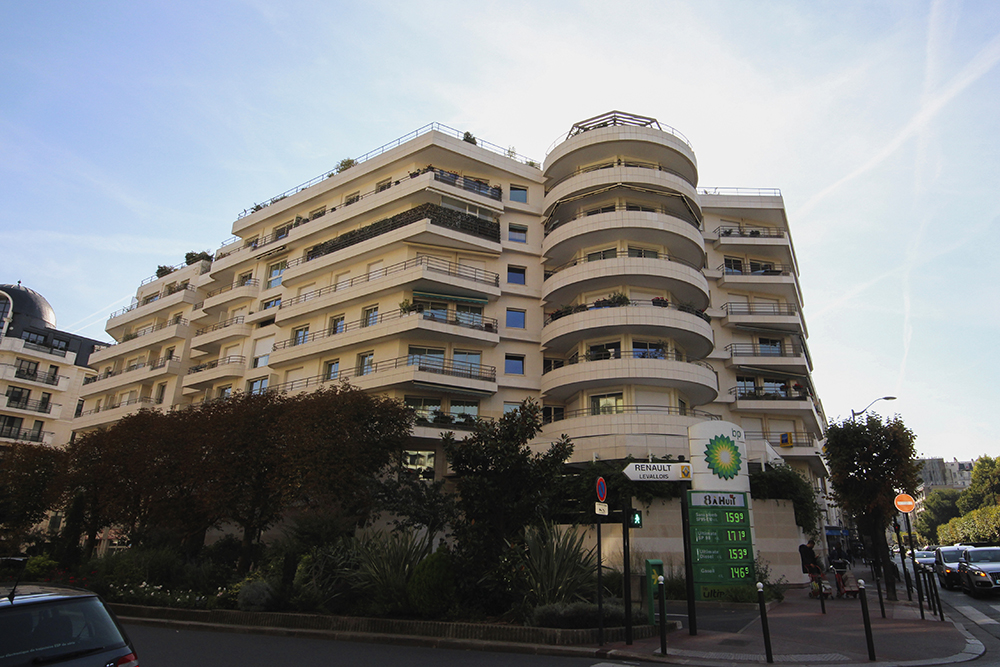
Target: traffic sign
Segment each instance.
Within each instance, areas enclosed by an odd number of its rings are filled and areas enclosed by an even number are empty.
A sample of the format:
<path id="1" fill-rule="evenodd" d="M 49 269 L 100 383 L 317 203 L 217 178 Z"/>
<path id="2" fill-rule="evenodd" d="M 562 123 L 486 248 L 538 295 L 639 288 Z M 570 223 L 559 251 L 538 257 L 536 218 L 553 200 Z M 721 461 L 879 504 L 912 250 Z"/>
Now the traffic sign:
<path id="1" fill-rule="evenodd" d="M 639 509 L 632 509 L 630 515 L 629 524 L 631 528 L 643 528 L 643 520 L 642 511 Z"/>
<path id="2" fill-rule="evenodd" d="M 908 494 L 902 493 L 896 496 L 894 500 L 894 504 L 897 509 L 898 510 L 903 513 L 911 513 L 915 508 L 915 501 L 913 497 Z"/>
<path id="3" fill-rule="evenodd" d="M 600 503 L 595 503 L 595 515 L 608 516 L 609 514 L 609 508 L 607 504 L 598 502 Z"/>
<path id="4" fill-rule="evenodd" d="M 691 463 L 632 463 L 623 470 L 624 474 L 632 481 L 690 481 L 692 468 Z"/>
<path id="5" fill-rule="evenodd" d="M 606 499 L 607 493 L 607 487 L 604 478 L 599 476 L 596 483 L 597 498 L 600 503 L 604 503 Z"/>

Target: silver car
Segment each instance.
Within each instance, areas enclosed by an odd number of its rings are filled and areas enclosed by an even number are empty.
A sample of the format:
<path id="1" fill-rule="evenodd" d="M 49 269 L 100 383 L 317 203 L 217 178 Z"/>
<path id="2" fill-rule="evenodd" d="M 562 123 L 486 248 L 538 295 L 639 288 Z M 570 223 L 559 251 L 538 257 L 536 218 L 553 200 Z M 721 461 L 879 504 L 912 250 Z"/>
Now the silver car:
<path id="1" fill-rule="evenodd" d="M 1000 547 L 971 547 L 963 550 L 958 561 L 959 581 L 962 589 L 974 597 L 991 593 L 1000 589 Z"/>

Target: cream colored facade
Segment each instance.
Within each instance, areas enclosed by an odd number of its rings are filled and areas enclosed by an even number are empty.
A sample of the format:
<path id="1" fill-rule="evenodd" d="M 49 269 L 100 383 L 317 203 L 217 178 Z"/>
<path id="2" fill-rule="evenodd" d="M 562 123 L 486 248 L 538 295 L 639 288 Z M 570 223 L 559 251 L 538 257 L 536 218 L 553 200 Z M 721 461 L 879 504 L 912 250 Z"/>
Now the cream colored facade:
<path id="1" fill-rule="evenodd" d="M 84 407 L 73 428 L 89 430 L 146 405 L 167 408 L 215 399 L 235 390 L 307 391 L 346 378 L 352 385 L 403 399 L 418 410 L 411 462 L 445 472 L 436 446 L 441 429 L 461 431 L 471 416 L 496 417 L 530 395 L 544 406 L 545 425 L 539 444 L 568 433 L 575 443 L 574 460 L 687 455 L 687 427 L 711 417 L 732 421 L 746 428 L 752 461 L 781 458 L 808 473 L 821 493 L 826 471 L 820 452 L 825 416 L 812 384 L 797 264 L 779 191 L 699 190 L 697 160 L 685 137 L 649 118 L 615 113 L 576 124 L 540 165 L 437 124 L 362 156 L 353 167 L 314 180 L 246 211 L 233 225 L 234 238 L 218 248 L 212 261 L 198 261 L 140 285 L 133 306 L 112 315 L 106 329 L 118 342 L 90 358 L 98 378 L 83 387 Z"/>

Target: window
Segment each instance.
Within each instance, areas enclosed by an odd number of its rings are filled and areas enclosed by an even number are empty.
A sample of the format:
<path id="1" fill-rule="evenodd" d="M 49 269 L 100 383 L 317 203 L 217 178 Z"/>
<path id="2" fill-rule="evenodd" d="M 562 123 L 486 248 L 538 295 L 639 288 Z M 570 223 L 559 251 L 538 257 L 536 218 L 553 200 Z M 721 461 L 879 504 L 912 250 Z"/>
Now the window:
<path id="1" fill-rule="evenodd" d="M 57 338 L 53 338 L 51 342 L 51 347 L 54 349 L 66 351 L 68 347 L 68 342 Z"/>
<path id="2" fill-rule="evenodd" d="M 282 281 L 282 275 L 287 265 L 287 261 L 283 260 L 269 266 L 268 271 L 268 277 L 266 283 L 266 288 L 269 289 L 280 286 Z"/>
<path id="3" fill-rule="evenodd" d="M 614 212 L 616 208 L 614 204 L 610 204 L 603 206 L 599 207 L 586 211 L 586 215 L 589 216 L 604 213 Z"/>
<path id="4" fill-rule="evenodd" d="M 524 267 L 512 266 L 508 265 L 507 274 L 507 282 L 510 284 L 515 284 L 526 285 L 526 268 Z"/>
<path id="5" fill-rule="evenodd" d="M 335 360 L 329 361 L 325 364 L 325 380 L 334 380 L 338 379 L 339 375 L 339 359 Z"/>
<path id="6" fill-rule="evenodd" d="M 504 373 L 512 375 L 524 375 L 524 355 L 515 355 L 507 354 L 505 357 Z"/>
<path id="7" fill-rule="evenodd" d="M 375 371 L 374 352 L 367 352 L 358 354 L 356 374 L 360 376 L 371 374 Z"/>
<path id="8" fill-rule="evenodd" d="M 565 361 L 561 359 L 557 359 L 545 358 L 543 361 L 543 374 L 551 371 L 558 368 L 562 368 L 565 364 Z"/>
<path id="9" fill-rule="evenodd" d="M 656 208 L 647 204 L 633 203 L 626 203 L 626 211 L 647 212 L 656 212 Z"/>
<path id="10" fill-rule="evenodd" d="M 508 240 L 512 242 L 527 243 L 527 238 L 528 228 L 522 225 L 510 224 L 508 230 Z"/>
<path id="11" fill-rule="evenodd" d="M 252 368 L 259 368 L 267 365 L 269 360 L 269 354 L 273 347 L 274 336 L 269 337 L 257 340 L 254 344 L 254 354 L 252 364 Z"/>
<path id="12" fill-rule="evenodd" d="M 450 409 L 453 415 L 458 416 L 477 417 L 479 413 L 479 401 L 471 400 L 464 400 L 452 399 L 450 402 Z"/>
<path id="13" fill-rule="evenodd" d="M 363 309 L 362 314 L 361 327 L 367 327 L 378 323 L 379 318 L 378 315 L 378 305 L 374 305 Z"/>
<path id="14" fill-rule="evenodd" d="M 336 315 L 330 318 L 328 333 L 332 335 L 341 333 L 345 331 L 345 315 L 342 314 Z"/>
<path id="15" fill-rule="evenodd" d="M 407 406 L 413 409 L 418 420 L 428 421 L 432 420 L 435 412 L 441 411 L 441 400 L 438 398 L 420 397 L 406 396 L 404 400 Z"/>
<path id="16" fill-rule="evenodd" d="M 600 360 L 617 359 L 621 358 L 621 345 L 620 340 L 606 343 L 590 345 L 588 349 L 587 359 L 591 361 Z"/>
<path id="17" fill-rule="evenodd" d="M 247 272 L 239 276 L 237 280 L 237 286 L 240 287 L 248 285 L 252 280 L 253 272 Z"/>
<path id="18" fill-rule="evenodd" d="M 344 201 L 344 205 L 350 205 L 359 201 L 360 199 L 360 192 L 355 192 L 345 196 Z"/>
<path id="19" fill-rule="evenodd" d="M 261 303 L 261 310 L 265 310 L 273 308 L 279 308 L 281 303 L 281 297 L 276 297 L 271 299 L 266 300 Z"/>
<path id="20" fill-rule="evenodd" d="M 445 353 L 444 349 L 422 347 L 418 346 L 409 346 L 408 351 L 408 365 L 417 365 L 422 370 L 440 371 L 444 366 Z"/>
<path id="21" fill-rule="evenodd" d="M 456 373 L 467 374 L 471 377 L 475 377 L 479 375 L 482 359 L 481 352 L 477 351 L 462 351 L 456 350 L 453 354 L 453 368 Z"/>
<path id="22" fill-rule="evenodd" d="M 680 415 L 684 416 L 688 414 L 688 406 L 687 402 L 682 399 L 678 399 L 678 410 Z"/>
<path id="23" fill-rule="evenodd" d="M 225 385 L 217 388 L 217 398 L 227 398 L 231 396 L 232 392 L 232 385 Z"/>
<path id="24" fill-rule="evenodd" d="M 389 179 L 385 179 L 376 183 L 375 191 L 376 193 L 385 191 L 391 187 L 391 178 Z"/>
<path id="25" fill-rule="evenodd" d="M 528 191 L 526 187 L 521 186 L 511 185 L 509 188 L 509 198 L 511 202 L 527 203 L 528 199 Z"/>
<path id="26" fill-rule="evenodd" d="M 588 262 L 610 259 L 615 259 L 617 256 L 617 248 L 611 248 L 588 253 L 586 257 Z"/>
<path id="27" fill-rule="evenodd" d="M 608 394 L 591 396 L 591 415 L 614 414 L 624 413 L 623 393 Z"/>
<path id="28" fill-rule="evenodd" d="M 482 306 L 465 304 L 456 304 L 456 318 L 463 326 L 478 327 L 482 327 L 483 323 L 483 310 Z"/>
<path id="29" fill-rule="evenodd" d="M 749 265 L 751 274 L 755 274 L 757 275 L 768 272 L 774 272 L 774 264 L 771 262 L 767 262 L 755 260 L 750 260 Z"/>
<path id="30" fill-rule="evenodd" d="M 666 358 L 666 351 L 662 343 L 647 342 L 637 341 L 633 341 L 633 357 L 638 358 L 661 359 Z"/>
<path id="31" fill-rule="evenodd" d="M 505 415 L 516 410 L 520 409 L 521 405 L 520 403 L 506 402 L 503 405 L 503 412 Z"/>
<path id="32" fill-rule="evenodd" d="M 404 452 L 405 459 L 404 466 L 410 472 L 418 475 L 420 479 L 426 480 L 430 481 L 434 479 L 435 456 L 435 452 L 431 450 L 408 450 Z"/>
<path id="33" fill-rule="evenodd" d="M 759 354 L 762 356 L 782 356 L 782 339 L 759 338 Z"/>
<path id="34" fill-rule="evenodd" d="M 293 227 L 293 223 L 289 223 L 275 228 L 273 234 L 275 240 L 279 240 L 287 237 L 290 231 Z"/>
<path id="35" fill-rule="evenodd" d="M 266 377 L 249 381 L 248 386 L 248 393 L 253 394 L 259 394 L 264 392 L 268 385 L 268 378 Z"/>
<path id="36" fill-rule="evenodd" d="M 526 327 L 526 311 L 522 310 L 508 308 L 506 311 L 506 327 L 510 328 L 525 329 Z"/>
<path id="37" fill-rule="evenodd" d="M 312 219 L 316 219 L 325 215 L 326 211 L 326 207 L 324 206 L 311 212 L 309 217 Z"/>
<path id="38" fill-rule="evenodd" d="M 45 337 L 44 335 L 28 331 L 22 332 L 22 339 L 27 342 L 37 345 L 45 345 Z"/>
<path id="39" fill-rule="evenodd" d="M 655 259 L 659 257 L 659 253 L 655 250 L 639 247 L 629 246 L 628 251 L 628 257 L 645 258 L 651 258 Z"/>
<path id="40" fill-rule="evenodd" d="M 726 256 L 724 264 L 725 268 L 724 272 L 727 274 L 734 274 L 741 275 L 743 272 L 743 260 L 739 258 L 727 257 Z"/>
<path id="41" fill-rule="evenodd" d="M 554 421 L 560 421 L 565 419 L 565 408 L 560 406 L 544 406 L 542 412 L 542 419 L 543 423 L 550 423 Z"/>
<path id="42" fill-rule="evenodd" d="M 157 301 L 160 297 L 159 293 L 158 293 L 145 297 L 142 301 L 142 305 L 146 305 L 153 302 Z"/>
<path id="43" fill-rule="evenodd" d="M 305 326 L 293 330 L 292 345 L 300 345 L 304 343 L 308 342 L 309 336 L 309 327 Z"/>
<path id="44" fill-rule="evenodd" d="M 414 300 L 414 306 L 418 312 L 421 312 L 424 319 L 438 321 L 447 321 L 447 310 L 448 306 L 446 302 L 436 302 L 424 300 Z"/>
<path id="45" fill-rule="evenodd" d="M 737 388 L 738 396 L 742 397 L 755 395 L 756 391 L 756 387 L 755 378 L 750 376 L 737 376 Z"/>
<path id="46" fill-rule="evenodd" d="M 770 395 L 774 397 L 788 397 L 788 384 L 785 380 L 769 378 L 765 378 L 763 381 L 763 391 L 765 395 Z"/>

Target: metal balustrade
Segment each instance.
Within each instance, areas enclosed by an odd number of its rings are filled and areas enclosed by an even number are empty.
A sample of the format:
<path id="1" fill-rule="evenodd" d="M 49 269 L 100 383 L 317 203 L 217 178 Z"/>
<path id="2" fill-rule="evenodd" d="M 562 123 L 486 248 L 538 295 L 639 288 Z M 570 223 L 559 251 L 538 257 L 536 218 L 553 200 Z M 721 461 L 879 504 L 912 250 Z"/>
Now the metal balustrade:
<path id="1" fill-rule="evenodd" d="M 207 293 L 206 298 L 210 298 L 230 291 L 244 287 L 258 287 L 261 282 L 257 279 L 246 279 L 242 280 L 238 280 L 230 285 L 224 286 L 215 290 L 213 290 Z"/>
<path id="2" fill-rule="evenodd" d="M 720 239 L 729 237 L 748 238 L 784 238 L 786 235 L 783 230 L 766 227 L 723 225 L 716 228 L 715 233 Z"/>
<path id="3" fill-rule="evenodd" d="M 761 262 L 762 267 L 755 269 L 750 267 L 721 265 L 715 269 L 726 275 L 765 276 L 787 276 L 792 275 L 794 271 L 794 267 L 790 265 L 766 262 Z"/>
<path id="4" fill-rule="evenodd" d="M 163 402 L 149 397 L 139 397 L 133 399 L 121 401 L 112 404 L 86 411 L 80 412 L 76 417 L 88 416 L 133 405 L 158 405 Z"/>
<path id="5" fill-rule="evenodd" d="M 9 408 L 30 411 L 45 414 L 50 414 L 54 404 L 47 400 L 38 400 L 12 397 L 8 397 L 6 406 Z"/>
<path id="6" fill-rule="evenodd" d="M 161 368 L 171 361 L 179 361 L 180 357 L 176 355 L 170 355 L 159 358 L 148 363 L 142 362 L 137 363 L 117 371 L 106 371 L 102 372 L 97 375 L 84 378 L 83 385 L 91 384 L 102 380 L 145 368 L 157 369 Z"/>
<path id="7" fill-rule="evenodd" d="M 231 355 L 205 363 L 194 366 L 188 368 L 187 373 L 189 375 L 227 365 L 238 365 L 242 367 L 246 364 L 246 358 L 241 355 Z"/>
<path id="8" fill-rule="evenodd" d="M 680 264 L 700 272 L 702 267 L 695 263 L 664 253 L 645 251 L 641 256 L 635 256 L 625 253 L 607 257 L 581 257 L 554 268 L 546 268 L 545 271 L 544 279 L 548 279 L 557 273 L 576 266 L 592 262 L 609 261 L 624 259 L 649 259 Z"/>
<path id="9" fill-rule="evenodd" d="M 543 368 L 543 375 L 559 368 L 580 363 L 625 359 L 663 360 L 686 363 L 703 367 L 715 373 L 714 369 L 709 363 L 698 360 L 686 360 L 683 354 L 662 349 L 652 349 L 650 350 L 614 350 L 592 351 L 579 355 L 575 355 L 565 360 L 546 358 L 545 361 L 550 361 L 554 364 L 547 370 Z"/>
<path id="10" fill-rule="evenodd" d="M 215 324 L 205 328 L 200 329 L 195 332 L 195 337 L 208 333 L 220 330 L 234 325 L 243 324 L 245 319 L 244 316 L 240 315 Z"/>
<path id="11" fill-rule="evenodd" d="M 270 387 L 266 391 L 296 391 L 309 388 L 315 388 L 327 383 L 340 381 L 374 374 L 393 369 L 417 366 L 418 370 L 447 376 L 491 382 L 496 382 L 496 368 L 492 366 L 453 361 L 424 355 L 408 355 L 352 368 L 337 369 L 337 371 L 292 381 Z"/>
<path id="12" fill-rule="evenodd" d="M 615 212 L 653 213 L 670 216 L 682 220 L 697 229 L 702 229 L 699 221 L 694 217 L 688 218 L 683 216 L 678 212 L 663 206 L 653 206 L 646 204 L 619 204 L 615 204 L 588 210 L 583 210 L 571 215 L 555 219 L 550 218 L 545 222 L 543 233 L 545 237 L 560 227 L 573 221 L 599 214 Z"/>
<path id="13" fill-rule="evenodd" d="M 794 343 L 790 344 L 784 343 L 780 345 L 770 345 L 754 343 L 733 343 L 726 346 L 726 351 L 730 353 L 732 357 L 798 357 L 803 355 L 803 351 L 802 347 Z"/>
<path id="14" fill-rule="evenodd" d="M 53 432 L 30 429 L 21 429 L 8 426 L 0 427 L 0 438 L 7 439 L 12 439 L 17 441 L 42 443 L 48 437 L 53 435 Z"/>
<path id="15" fill-rule="evenodd" d="M 810 399 L 811 396 L 807 389 L 801 387 L 797 388 L 787 386 L 769 387 L 734 387 L 729 390 L 729 394 L 734 396 L 738 399 L 755 400 L 793 400 L 798 401 Z"/>
<path id="16" fill-rule="evenodd" d="M 647 307 L 668 308 L 694 315 L 707 322 L 711 322 L 711 318 L 702 311 L 688 305 L 675 303 L 663 298 L 655 298 L 650 300 L 630 299 L 628 304 L 611 299 L 600 299 L 590 304 L 579 304 L 572 306 L 565 306 L 547 314 L 543 322 L 543 327 L 563 317 L 576 313 L 609 308 L 624 307 Z"/>
<path id="17" fill-rule="evenodd" d="M 147 295 L 141 300 L 112 313 L 108 318 L 111 319 L 118 317 L 146 305 L 154 303 L 160 299 L 170 295 L 185 291 L 197 292 L 197 287 L 189 283 L 188 284 L 175 286 L 170 288 L 165 288 L 160 292 L 155 294 Z"/>
<path id="18" fill-rule="evenodd" d="M 661 415 L 693 417 L 710 420 L 721 420 L 721 416 L 696 409 L 654 405 L 622 405 L 595 407 L 562 411 L 547 417 L 543 416 L 543 423 L 547 424 L 568 419 L 583 417 L 602 417 L 618 415 L 656 414 Z"/>
<path id="19" fill-rule="evenodd" d="M 794 316 L 798 314 L 798 308 L 795 304 L 787 303 L 778 304 L 768 303 L 728 302 L 722 305 L 722 309 L 729 315 L 750 315 L 773 316 Z"/>
<path id="20" fill-rule="evenodd" d="M 9 364 L 0 364 L 0 366 L 10 367 L 14 369 L 14 377 L 18 379 L 52 385 L 57 385 L 60 379 L 68 377 L 60 375 L 56 373 L 44 372 L 37 370 L 29 370 L 25 368 L 16 366 Z"/>

